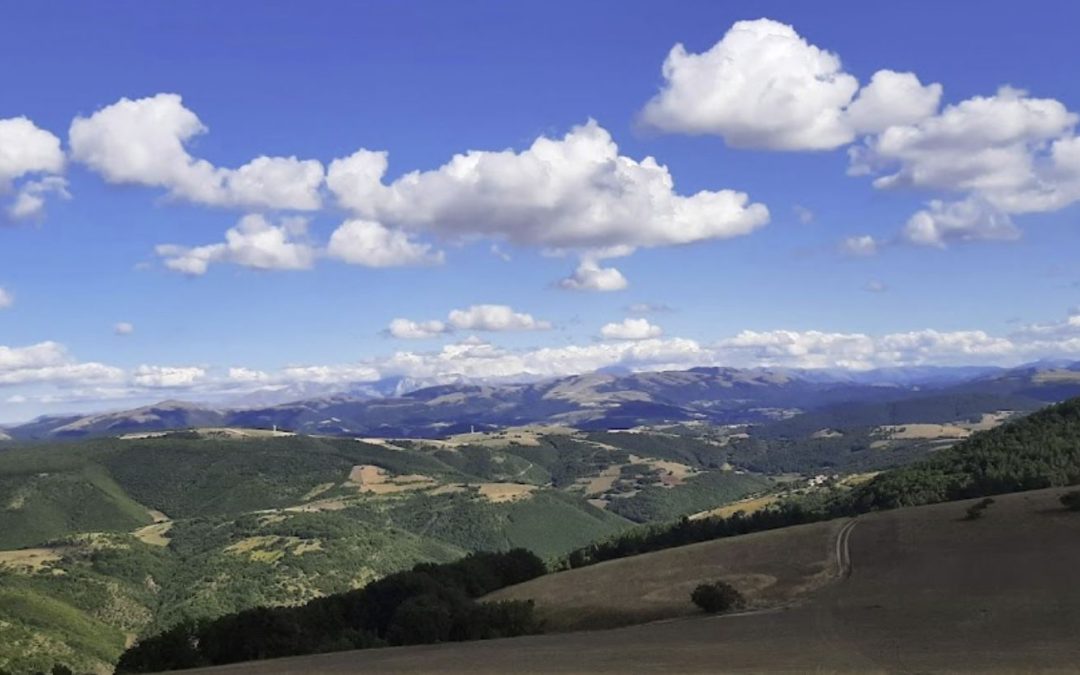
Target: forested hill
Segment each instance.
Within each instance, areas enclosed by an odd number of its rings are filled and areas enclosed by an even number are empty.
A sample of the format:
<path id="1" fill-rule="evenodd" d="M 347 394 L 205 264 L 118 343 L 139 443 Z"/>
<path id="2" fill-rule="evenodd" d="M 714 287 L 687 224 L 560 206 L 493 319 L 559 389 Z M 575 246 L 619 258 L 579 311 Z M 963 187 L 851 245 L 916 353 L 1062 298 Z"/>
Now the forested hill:
<path id="1" fill-rule="evenodd" d="M 859 509 L 891 508 L 1000 493 L 1080 483 L 1080 398 L 1073 398 L 997 428 L 976 434 L 951 448 L 943 450 L 920 462 L 883 473 L 858 490 L 854 496 Z"/>

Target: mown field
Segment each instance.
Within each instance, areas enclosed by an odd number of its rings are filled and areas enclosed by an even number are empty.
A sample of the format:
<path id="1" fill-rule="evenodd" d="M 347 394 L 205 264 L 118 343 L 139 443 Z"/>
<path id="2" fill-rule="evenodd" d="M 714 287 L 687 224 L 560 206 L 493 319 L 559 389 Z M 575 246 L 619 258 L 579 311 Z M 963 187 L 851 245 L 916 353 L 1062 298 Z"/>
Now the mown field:
<path id="1" fill-rule="evenodd" d="M 1080 514 L 1064 510 L 1058 501 L 1061 488 L 998 496 L 980 520 L 965 519 L 970 500 L 861 515 L 849 538 L 850 571 L 786 608 L 725 616 L 686 618 L 611 630 L 556 634 L 480 642 L 369 650 L 219 667 L 212 672 L 266 674 L 392 672 L 497 673 L 662 672 L 701 673 L 724 672 L 1071 672 L 1080 660 L 1080 586 L 1074 582 L 1080 563 Z M 547 611 L 571 611 L 584 581 L 578 573 L 591 572 L 588 582 L 597 601 L 610 596 L 610 609 L 651 602 L 651 587 L 626 582 L 629 574 L 649 578 L 664 573 L 658 557 L 671 552 L 666 550 L 536 580 L 499 592 L 520 597 L 534 596 Z M 818 526 L 813 537 L 805 527 L 762 533 L 774 537 L 791 537 L 790 546 L 761 547 L 755 555 L 738 556 L 740 537 L 697 546 L 700 552 L 715 543 L 716 576 L 753 575 L 766 566 L 782 566 L 791 553 L 809 547 L 815 554 L 835 543 L 836 528 Z M 551 584 L 557 579 L 569 584 L 561 595 Z M 687 566 L 690 576 L 699 576 L 700 568 Z"/>

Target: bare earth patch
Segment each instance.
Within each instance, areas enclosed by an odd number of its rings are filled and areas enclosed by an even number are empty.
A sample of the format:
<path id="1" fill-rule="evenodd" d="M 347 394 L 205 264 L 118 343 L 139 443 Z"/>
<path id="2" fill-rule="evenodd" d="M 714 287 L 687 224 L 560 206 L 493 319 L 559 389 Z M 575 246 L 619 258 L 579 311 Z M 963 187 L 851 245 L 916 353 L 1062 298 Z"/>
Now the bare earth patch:
<path id="1" fill-rule="evenodd" d="M 29 572 L 36 572 L 42 569 L 48 564 L 54 562 L 59 562 L 62 558 L 64 550 L 55 548 L 35 548 L 15 550 L 0 551 L 0 568 L 9 568 L 16 571 Z"/>
<path id="2" fill-rule="evenodd" d="M 434 487 L 438 484 L 435 480 L 427 476 L 417 474 L 393 476 L 383 468 L 372 465 L 356 465 L 350 472 L 347 486 L 356 486 L 360 492 L 367 492 L 377 494 L 387 494 L 411 490 L 421 490 Z"/>
<path id="3" fill-rule="evenodd" d="M 972 431 L 980 431 L 992 429 L 1000 425 L 1016 414 L 1014 411 L 1000 411 L 993 413 L 984 413 L 979 422 L 971 422 L 958 424 Z"/>
<path id="4" fill-rule="evenodd" d="M 589 496 L 599 495 L 611 490 L 614 484 L 621 474 L 621 470 L 624 465 L 613 465 L 605 469 L 598 475 L 589 480 L 585 489 L 585 494 Z"/>
<path id="5" fill-rule="evenodd" d="M 907 424 L 903 425 L 886 425 L 879 427 L 877 431 L 893 439 L 902 440 L 963 439 L 972 434 L 971 430 L 954 424 Z"/>
<path id="6" fill-rule="evenodd" d="M 170 539 L 167 535 L 173 525 L 173 521 L 165 521 L 152 524 L 138 529 L 133 532 L 133 536 L 145 543 L 156 546 L 163 547 L 167 547 L 170 543 Z"/>
<path id="7" fill-rule="evenodd" d="M 774 504 L 778 500 L 778 495 L 767 495 L 765 496 L 741 500 L 710 510 L 698 513 L 690 516 L 690 520 L 697 520 L 707 518 L 726 518 L 731 516 L 740 511 L 749 514 L 753 513 Z"/>
<path id="8" fill-rule="evenodd" d="M 537 486 L 533 485 L 513 483 L 483 483 L 479 485 L 479 494 L 485 497 L 490 501 L 494 503 L 510 502 L 527 499 L 531 497 L 531 493 L 537 489 Z"/>

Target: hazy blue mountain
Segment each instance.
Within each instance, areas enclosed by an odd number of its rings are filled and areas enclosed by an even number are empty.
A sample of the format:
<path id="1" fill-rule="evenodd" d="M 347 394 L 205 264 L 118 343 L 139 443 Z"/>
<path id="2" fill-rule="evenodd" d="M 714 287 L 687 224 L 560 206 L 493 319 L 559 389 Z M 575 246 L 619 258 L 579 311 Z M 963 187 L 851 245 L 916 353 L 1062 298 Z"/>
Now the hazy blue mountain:
<path id="1" fill-rule="evenodd" d="M 932 393 L 944 402 L 955 396 L 981 395 L 980 406 L 992 411 L 998 396 L 1001 409 L 1080 396 L 1080 363 L 1054 361 L 1029 364 L 1011 369 L 976 367 L 936 367 L 890 368 L 862 372 L 806 371 L 789 369 L 704 367 L 685 370 L 634 373 L 598 372 L 535 382 L 495 383 L 462 381 L 424 386 L 424 382 L 395 378 L 284 402 L 249 399 L 247 404 L 217 407 L 170 401 L 126 411 L 79 416 L 46 417 L 4 429 L 14 439 L 69 438 L 207 426 L 272 427 L 324 435 L 434 437 L 462 431 L 544 422 L 594 429 L 622 428 L 643 424 L 701 421 L 723 424 L 764 422 L 815 410 L 843 408 L 847 404 L 885 404 Z"/>

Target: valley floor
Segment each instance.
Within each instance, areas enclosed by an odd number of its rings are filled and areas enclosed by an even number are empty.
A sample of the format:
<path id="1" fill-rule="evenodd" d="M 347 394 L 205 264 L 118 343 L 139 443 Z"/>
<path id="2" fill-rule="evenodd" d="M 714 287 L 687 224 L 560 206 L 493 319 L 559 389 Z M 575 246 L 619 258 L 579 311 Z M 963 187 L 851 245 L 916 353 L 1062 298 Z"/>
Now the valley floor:
<path id="1" fill-rule="evenodd" d="M 428 672 L 458 673 L 711 672 L 997 672 L 1072 671 L 1080 664 L 1080 607 L 1080 515 L 1063 511 L 1057 500 L 1063 489 L 999 496 L 981 520 L 963 521 L 967 501 L 859 516 L 856 527 L 823 527 L 814 548 L 829 544 L 837 581 L 816 591 L 794 606 L 729 616 L 674 619 L 612 630 L 555 634 L 503 640 L 347 652 L 216 667 L 199 672 L 287 674 L 291 673 Z M 647 566 L 649 556 L 640 556 L 632 560 Z M 621 574 L 612 573 L 609 583 L 617 583 Z"/>

